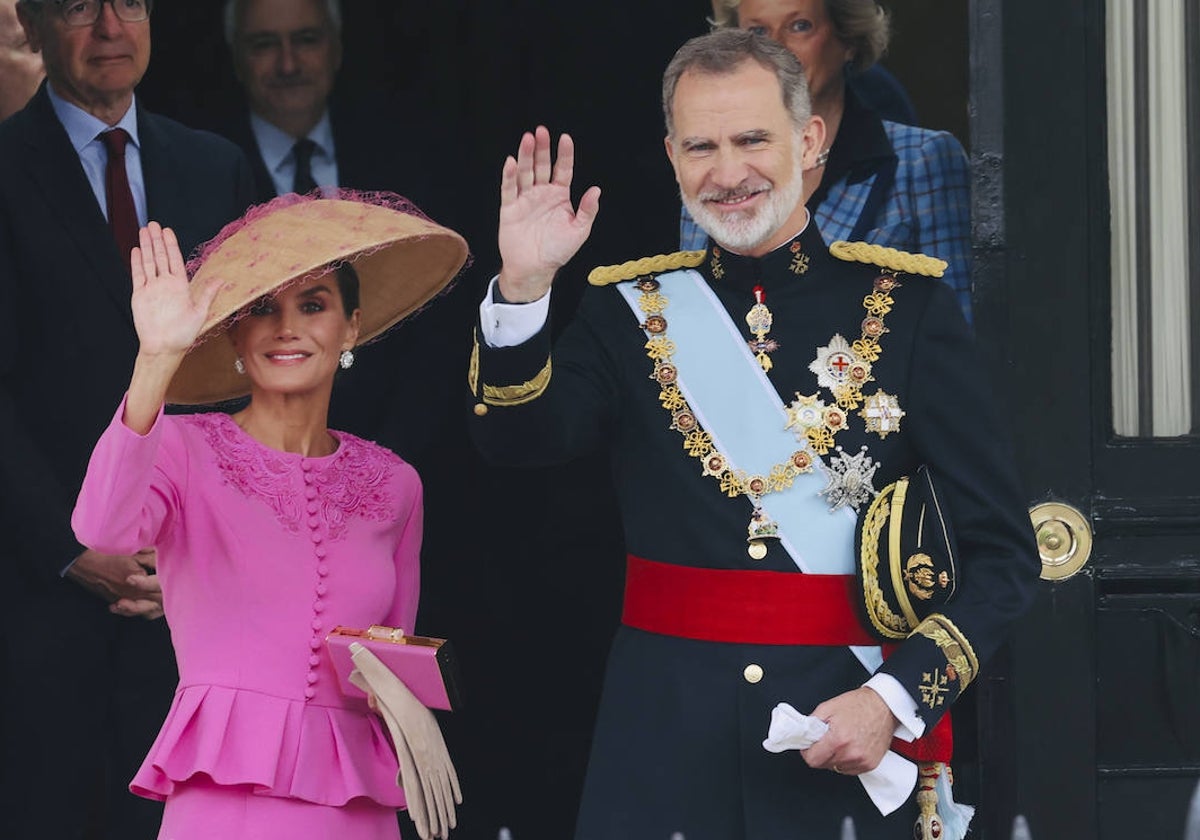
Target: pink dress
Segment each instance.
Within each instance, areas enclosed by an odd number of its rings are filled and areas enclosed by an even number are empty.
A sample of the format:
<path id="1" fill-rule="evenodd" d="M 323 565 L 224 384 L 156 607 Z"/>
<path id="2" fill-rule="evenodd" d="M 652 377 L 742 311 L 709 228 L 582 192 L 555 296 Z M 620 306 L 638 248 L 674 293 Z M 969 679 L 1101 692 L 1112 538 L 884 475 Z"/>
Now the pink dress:
<path id="1" fill-rule="evenodd" d="M 385 731 L 363 700 L 343 697 L 324 648 L 325 635 L 337 625 L 363 627 L 376 623 L 412 629 L 418 600 L 422 507 L 421 485 L 414 469 L 386 449 L 342 432 L 336 452 L 317 459 L 273 450 L 253 440 L 226 415 L 160 416 L 147 436 L 139 436 L 122 424 L 123 403 L 94 450 L 72 521 L 81 543 L 103 552 L 127 554 L 149 545 L 157 547 L 159 577 L 181 679 L 162 731 L 130 786 L 134 794 L 167 801 L 191 785 L 240 792 L 239 810 L 261 797 L 327 806 L 339 806 L 337 815 L 384 810 L 397 837 L 395 810 L 406 805 L 396 781 L 397 761 Z M 303 834 L 277 824 L 269 835 L 247 826 L 245 836 L 325 837 L 324 829 L 306 815 Z M 341 838 L 387 836 L 369 832 L 346 835 L 342 827 Z"/>

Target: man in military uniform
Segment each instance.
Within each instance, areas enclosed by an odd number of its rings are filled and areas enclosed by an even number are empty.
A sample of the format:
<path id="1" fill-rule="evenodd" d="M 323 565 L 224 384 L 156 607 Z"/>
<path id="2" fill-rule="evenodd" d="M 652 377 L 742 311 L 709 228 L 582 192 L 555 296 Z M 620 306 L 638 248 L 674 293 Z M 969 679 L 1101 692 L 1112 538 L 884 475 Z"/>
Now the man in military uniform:
<path id="1" fill-rule="evenodd" d="M 612 649 L 577 830 L 580 840 L 668 837 L 679 831 L 690 840 L 836 836 L 845 815 L 853 816 L 859 839 L 909 836 L 917 802 L 877 808 L 855 776 L 874 770 L 891 747 L 922 759 L 944 758 L 945 713 L 1029 602 L 1039 566 L 1019 483 L 969 333 L 950 291 L 931 279 L 940 261 L 851 243 L 828 249 L 806 213 L 802 172 L 816 164 L 825 128 L 810 112 L 802 68 L 784 48 L 734 29 L 692 40 L 678 52 L 664 75 L 666 145 L 685 204 L 711 237 L 710 247 L 596 270 L 577 317 L 552 349 L 545 317 L 552 278 L 587 238 L 600 199 L 595 186 L 571 205 L 573 144 L 564 134 L 553 165 L 546 129 L 527 134 L 503 168 L 499 241 L 503 265 L 484 302 L 469 378 L 474 400 L 474 439 L 497 462 L 527 465 L 564 460 L 601 446 L 608 450 L 629 552 L 623 620 Z M 954 597 L 907 628 L 884 662 L 871 625 L 894 617 L 885 606 L 863 621 L 855 575 L 855 527 L 881 489 L 924 465 L 939 479 L 947 518 L 958 534 Z M 763 748 L 776 705 L 784 703 L 829 725 L 825 735 L 800 753 Z"/>

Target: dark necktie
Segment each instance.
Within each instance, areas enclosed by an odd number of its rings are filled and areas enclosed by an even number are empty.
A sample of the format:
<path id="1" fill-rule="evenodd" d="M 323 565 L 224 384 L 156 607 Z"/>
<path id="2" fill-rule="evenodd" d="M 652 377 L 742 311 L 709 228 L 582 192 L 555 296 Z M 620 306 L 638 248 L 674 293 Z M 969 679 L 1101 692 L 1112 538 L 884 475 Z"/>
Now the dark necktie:
<path id="1" fill-rule="evenodd" d="M 132 248 L 138 245 L 139 224 L 135 204 L 127 174 L 125 160 L 125 149 L 130 137 L 124 129 L 118 128 L 100 134 L 100 138 L 107 150 L 107 160 L 105 176 L 105 187 L 108 221 L 122 259 L 127 262 Z"/>
<path id="2" fill-rule="evenodd" d="M 295 170 L 293 184 L 293 192 L 303 194 L 309 193 L 317 187 L 311 171 L 311 160 L 317 144 L 307 138 L 301 138 L 294 145 L 292 150 L 295 164 Z"/>

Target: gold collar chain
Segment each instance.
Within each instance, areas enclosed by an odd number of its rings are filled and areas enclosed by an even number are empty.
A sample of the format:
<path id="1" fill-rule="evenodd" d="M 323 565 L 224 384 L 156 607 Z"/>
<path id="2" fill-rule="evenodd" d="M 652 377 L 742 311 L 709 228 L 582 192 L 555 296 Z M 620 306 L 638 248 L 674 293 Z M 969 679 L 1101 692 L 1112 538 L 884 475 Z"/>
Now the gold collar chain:
<path id="1" fill-rule="evenodd" d="M 725 455 L 715 448 L 710 434 L 704 431 L 677 383 L 680 374 L 672 358 L 676 348 L 667 335 L 668 322 L 663 313 L 669 304 L 658 280 L 647 275 L 634 282 L 641 295 L 637 304 L 646 317 L 641 327 L 651 335 L 644 346 L 655 367 L 650 377 L 660 384 L 659 401 L 672 417 L 670 428 L 680 433 L 686 453 L 700 460 L 703 475 L 713 477 L 729 499 L 745 494 L 754 506 L 748 529 L 749 555 L 758 561 L 766 557 L 765 539 L 778 538 L 778 527 L 761 508 L 762 496 L 790 488 L 799 475 L 812 472 L 814 453 L 825 455 L 833 445 L 833 436 L 847 426 L 846 412 L 862 403 L 861 386 L 872 379 L 869 366 L 881 357 L 880 336 L 887 332 L 882 320 L 895 304 L 889 292 L 900 285 L 891 274 L 876 278 L 874 291 L 863 299 L 867 315 L 862 324 L 862 337 L 849 345 L 838 335 L 830 343 L 843 356 L 821 355 L 809 367 L 815 371 L 820 363 L 835 374 L 817 377 L 820 384 L 829 379 L 836 404 L 826 407 L 816 394 L 805 398 L 797 391 L 797 399 L 788 410 L 787 428 L 793 428 L 801 445 L 786 460 L 774 465 L 765 476 L 732 469 Z M 863 453 L 846 460 L 864 459 Z M 847 495 L 835 493 L 830 500 Z"/>

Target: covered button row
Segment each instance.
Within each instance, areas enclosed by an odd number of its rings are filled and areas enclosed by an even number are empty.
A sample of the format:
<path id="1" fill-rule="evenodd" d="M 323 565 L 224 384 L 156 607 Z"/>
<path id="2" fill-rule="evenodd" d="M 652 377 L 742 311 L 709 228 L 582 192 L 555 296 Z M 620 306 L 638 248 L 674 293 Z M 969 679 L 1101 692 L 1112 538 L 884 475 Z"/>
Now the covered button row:
<path id="1" fill-rule="evenodd" d="M 325 581 L 330 571 L 325 559 L 327 552 L 321 527 L 320 506 L 317 500 L 318 490 L 314 485 L 313 464 L 304 460 L 301 465 L 303 471 L 305 484 L 306 510 L 308 514 L 307 524 L 310 530 L 310 536 L 314 546 L 314 554 L 318 561 L 317 569 L 318 581 L 315 588 L 315 596 L 312 607 L 314 616 L 310 624 L 313 633 L 310 639 L 311 654 L 308 661 L 307 684 L 304 690 L 304 696 L 311 701 L 316 695 L 315 685 L 319 678 L 317 671 L 321 661 L 320 650 L 323 643 L 322 632 L 325 628 L 321 615 L 325 610 L 325 605 L 322 599 L 328 593 L 328 586 Z"/>

